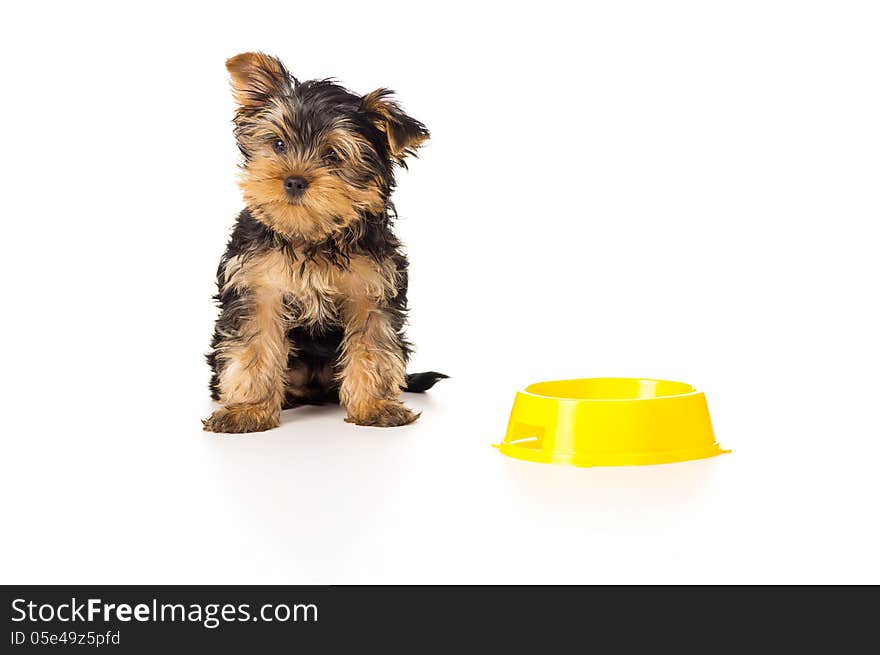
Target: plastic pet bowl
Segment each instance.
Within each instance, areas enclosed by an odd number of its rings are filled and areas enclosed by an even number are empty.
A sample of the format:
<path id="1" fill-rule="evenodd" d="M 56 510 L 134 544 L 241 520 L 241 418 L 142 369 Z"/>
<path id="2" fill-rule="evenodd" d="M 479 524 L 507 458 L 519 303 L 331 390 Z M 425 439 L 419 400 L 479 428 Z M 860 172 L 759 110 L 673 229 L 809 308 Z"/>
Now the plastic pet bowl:
<path id="1" fill-rule="evenodd" d="M 716 442 L 704 393 L 685 383 L 662 380 L 630 378 L 588 378 L 534 383 L 517 393 L 504 440 L 497 447 L 507 456 L 528 461 L 572 465 L 580 467 L 660 464 L 705 458 L 728 452 Z"/>

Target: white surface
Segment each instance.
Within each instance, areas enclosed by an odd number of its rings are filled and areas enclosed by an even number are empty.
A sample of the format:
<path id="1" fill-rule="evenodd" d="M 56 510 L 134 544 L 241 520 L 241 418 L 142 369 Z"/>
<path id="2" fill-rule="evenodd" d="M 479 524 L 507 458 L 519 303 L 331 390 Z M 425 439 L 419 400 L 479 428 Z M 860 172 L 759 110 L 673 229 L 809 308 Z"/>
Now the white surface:
<path id="1" fill-rule="evenodd" d="M 673 582 L 879 582 L 877 314 L 880 120 L 878 9 L 869 2 L 604 3 L 600 6 L 546 2 L 465 6 L 361 3 L 321 10 L 320 3 L 126 7 L 18 4 L 7 8 L 2 29 L 4 154 L 2 419 L 0 583 Z M 335 76 L 361 93 L 383 85 L 397 89 L 405 108 L 431 128 L 434 139 L 399 181 L 400 232 L 412 258 L 412 337 L 419 349 L 411 370 L 438 369 L 453 375 L 428 396 L 409 400 L 424 415 L 414 427 L 386 430 L 347 426 L 338 407 L 286 412 L 281 428 L 261 435 L 223 437 L 202 433 L 199 419 L 209 414 L 205 352 L 212 328 L 212 274 L 239 206 L 224 59 L 248 48 L 277 53 L 300 78 Z M 514 391 L 533 380 L 596 375 L 667 377 L 694 383 L 707 392 L 719 439 L 733 454 L 701 462 L 645 468 L 580 470 L 509 461 L 488 446 L 502 436 Z"/>

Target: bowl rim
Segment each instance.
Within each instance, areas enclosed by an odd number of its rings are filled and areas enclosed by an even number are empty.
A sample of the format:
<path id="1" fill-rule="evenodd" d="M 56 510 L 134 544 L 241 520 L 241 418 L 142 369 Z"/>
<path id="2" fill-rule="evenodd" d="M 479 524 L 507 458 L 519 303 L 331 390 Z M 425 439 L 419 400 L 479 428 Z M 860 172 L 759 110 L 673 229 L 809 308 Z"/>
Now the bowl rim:
<path id="1" fill-rule="evenodd" d="M 675 380 L 657 378 L 617 376 L 613 377 L 593 377 L 546 380 L 530 383 L 517 393 L 532 397 L 548 399 L 560 402 L 614 403 L 626 402 L 624 403 L 658 401 L 689 397 L 704 394 L 695 385 Z M 689 387 L 691 391 L 667 395 L 630 398 L 576 398 L 565 396 L 556 396 L 529 391 L 530 388 L 540 384 L 545 384 L 587 381 L 587 380 L 642 381 L 672 383 Z"/>

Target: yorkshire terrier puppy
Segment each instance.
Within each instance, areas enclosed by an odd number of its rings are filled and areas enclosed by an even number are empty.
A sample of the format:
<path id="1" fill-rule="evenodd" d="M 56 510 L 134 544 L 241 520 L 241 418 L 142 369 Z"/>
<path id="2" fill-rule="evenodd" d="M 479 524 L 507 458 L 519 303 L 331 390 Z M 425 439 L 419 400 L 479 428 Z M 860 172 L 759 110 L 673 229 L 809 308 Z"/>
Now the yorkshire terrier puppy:
<path id="1" fill-rule="evenodd" d="M 302 404 L 338 401 L 347 411 L 346 421 L 365 426 L 398 426 L 414 422 L 419 416 L 400 401 L 401 391 L 423 392 L 445 375 L 433 372 L 405 374 L 411 347 L 404 337 L 408 262 L 391 228 L 395 212 L 389 197 L 395 185 L 394 172 L 430 135 L 423 124 L 405 114 L 385 88 L 361 97 L 328 80 L 299 82 L 277 59 L 260 53 L 242 53 L 226 61 L 237 107 L 233 129 L 242 158 L 240 184 L 247 207 L 239 215 L 217 273 L 219 313 L 208 359 L 212 370 L 211 397 L 223 405 L 204 421 L 205 431 L 235 433 L 263 431 L 278 426 L 282 409 Z"/>

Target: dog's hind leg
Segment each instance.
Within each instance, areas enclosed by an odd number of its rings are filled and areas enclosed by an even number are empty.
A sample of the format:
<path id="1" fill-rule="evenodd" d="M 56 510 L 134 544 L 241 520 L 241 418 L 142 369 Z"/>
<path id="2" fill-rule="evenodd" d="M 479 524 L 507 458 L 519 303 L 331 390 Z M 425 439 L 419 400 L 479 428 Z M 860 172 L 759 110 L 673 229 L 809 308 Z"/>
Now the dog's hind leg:
<path id="1" fill-rule="evenodd" d="M 338 384 L 336 383 L 332 364 L 328 362 L 305 362 L 301 360 L 295 360 L 287 370 L 286 383 L 286 394 L 283 408 L 287 409 L 303 405 L 312 405 L 339 402 Z"/>

